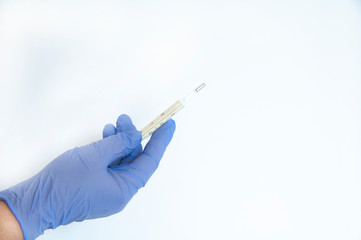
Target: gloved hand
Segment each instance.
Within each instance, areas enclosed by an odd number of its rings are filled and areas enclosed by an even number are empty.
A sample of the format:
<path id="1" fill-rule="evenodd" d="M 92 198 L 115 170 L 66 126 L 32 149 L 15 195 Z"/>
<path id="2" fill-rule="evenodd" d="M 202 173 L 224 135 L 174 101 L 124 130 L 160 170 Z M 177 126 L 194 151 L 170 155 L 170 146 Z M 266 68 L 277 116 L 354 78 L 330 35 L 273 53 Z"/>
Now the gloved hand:
<path id="1" fill-rule="evenodd" d="M 175 128 L 175 124 L 173 120 L 168 121 L 154 133 L 143 151 L 141 144 L 141 134 L 136 129 L 127 115 L 121 115 L 117 121 L 116 128 L 112 125 L 106 125 L 103 131 L 103 139 L 85 146 L 75 148 L 64 153 L 51 162 L 40 172 L 31 178 L 0 193 L 0 199 L 6 202 L 19 222 L 25 239 L 33 239 L 42 234 L 46 229 L 53 228 L 76 221 L 80 221 L 108 216 L 116 213 L 122 210 L 138 190 L 143 187 L 156 169 L 163 154 L 172 138 Z"/>

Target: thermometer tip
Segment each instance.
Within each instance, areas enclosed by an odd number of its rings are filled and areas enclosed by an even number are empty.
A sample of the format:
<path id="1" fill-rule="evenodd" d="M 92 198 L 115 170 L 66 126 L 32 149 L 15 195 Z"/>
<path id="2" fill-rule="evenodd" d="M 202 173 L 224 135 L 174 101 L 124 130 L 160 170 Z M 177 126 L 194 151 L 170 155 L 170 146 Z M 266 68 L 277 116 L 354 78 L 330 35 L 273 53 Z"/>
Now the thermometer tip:
<path id="1" fill-rule="evenodd" d="M 198 92 L 207 84 L 203 83 L 194 90 L 197 92 Z"/>

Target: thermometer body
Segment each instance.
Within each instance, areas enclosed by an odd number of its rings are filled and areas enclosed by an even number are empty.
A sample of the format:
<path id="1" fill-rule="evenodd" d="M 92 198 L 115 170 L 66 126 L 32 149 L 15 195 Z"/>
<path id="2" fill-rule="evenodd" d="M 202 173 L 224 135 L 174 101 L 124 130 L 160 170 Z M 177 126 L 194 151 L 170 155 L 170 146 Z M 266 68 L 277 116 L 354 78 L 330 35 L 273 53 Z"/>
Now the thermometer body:
<path id="1" fill-rule="evenodd" d="M 182 99 L 177 101 L 167 109 L 163 112 L 145 127 L 140 131 L 142 135 L 142 140 L 146 139 L 148 137 L 156 130 L 185 106 L 185 102 L 192 96 L 195 94 L 193 93 L 197 93 L 206 85 L 203 83 L 198 87 L 191 93 Z"/>

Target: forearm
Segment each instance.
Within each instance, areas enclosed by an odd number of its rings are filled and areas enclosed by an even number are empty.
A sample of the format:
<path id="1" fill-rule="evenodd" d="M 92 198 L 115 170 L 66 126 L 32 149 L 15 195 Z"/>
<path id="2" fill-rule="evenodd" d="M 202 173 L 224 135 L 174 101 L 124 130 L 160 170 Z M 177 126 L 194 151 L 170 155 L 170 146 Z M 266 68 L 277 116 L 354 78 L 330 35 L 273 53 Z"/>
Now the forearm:
<path id="1" fill-rule="evenodd" d="M 22 230 L 19 223 L 14 215 L 11 211 L 8 206 L 4 201 L 0 201 L 0 240 L 18 240 L 23 239 L 23 235 Z"/>

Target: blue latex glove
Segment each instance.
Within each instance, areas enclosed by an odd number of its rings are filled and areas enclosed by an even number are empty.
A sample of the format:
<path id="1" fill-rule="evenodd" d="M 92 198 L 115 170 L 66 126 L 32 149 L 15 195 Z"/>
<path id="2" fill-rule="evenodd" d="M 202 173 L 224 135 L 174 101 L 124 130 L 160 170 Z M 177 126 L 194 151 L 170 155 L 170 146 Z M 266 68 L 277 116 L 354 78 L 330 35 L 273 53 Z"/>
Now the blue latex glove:
<path id="1" fill-rule="evenodd" d="M 154 133 L 143 151 L 141 145 L 141 134 L 136 129 L 127 115 L 122 115 L 118 118 L 116 127 L 110 124 L 106 125 L 103 131 L 103 139 L 85 146 L 75 148 L 64 153 L 47 165 L 43 170 L 33 177 L 0 193 L 0 199 L 6 202 L 20 223 L 25 239 L 33 239 L 42 234 L 46 229 L 53 228 L 73 222 L 109 216 L 122 210 L 138 190 L 143 187 L 157 168 L 167 146 L 171 140 L 175 129 L 175 124 L 172 119 L 167 122 Z"/>

